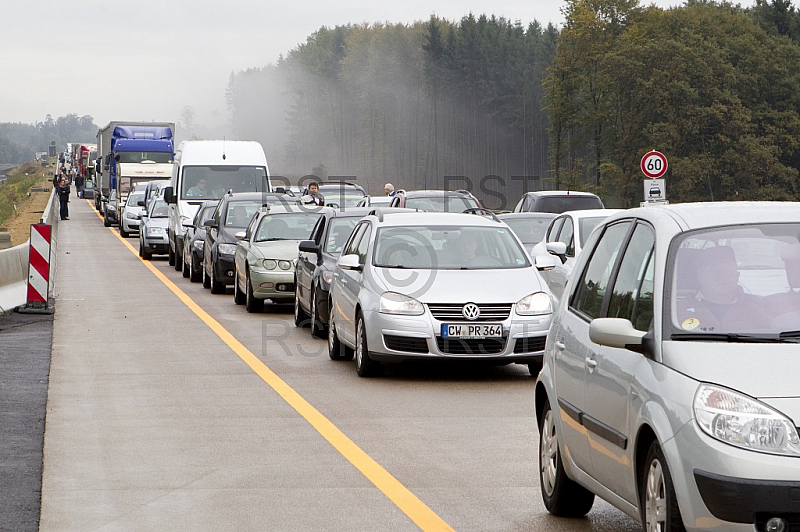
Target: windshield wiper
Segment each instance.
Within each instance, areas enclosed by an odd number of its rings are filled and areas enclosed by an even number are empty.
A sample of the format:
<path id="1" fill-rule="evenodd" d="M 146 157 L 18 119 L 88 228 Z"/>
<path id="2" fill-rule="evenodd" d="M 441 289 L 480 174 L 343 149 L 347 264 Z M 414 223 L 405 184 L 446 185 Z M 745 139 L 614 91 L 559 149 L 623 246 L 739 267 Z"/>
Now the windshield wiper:
<path id="1" fill-rule="evenodd" d="M 378 265 L 379 267 L 388 268 L 403 269 L 407 269 L 408 267 L 403 265 L 397 264 L 399 265 Z"/>
<path id="2" fill-rule="evenodd" d="M 748 335 L 749 334 L 728 333 L 713 333 L 709 334 L 701 333 L 675 333 L 670 336 L 670 340 L 688 340 L 711 341 L 751 343 L 794 343 L 799 336 L 795 337 L 783 336 L 783 332 L 780 336 Z"/>
<path id="3" fill-rule="evenodd" d="M 288 239 L 280 237 L 269 237 L 271 238 L 259 239 L 255 241 L 258 242 L 264 242 L 275 241 L 288 240 Z"/>
<path id="4" fill-rule="evenodd" d="M 780 338 L 784 339 L 796 339 L 800 338 L 800 330 L 796 330 L 794 331 L 789 331 L 781 332 L 779 335 Z"/>

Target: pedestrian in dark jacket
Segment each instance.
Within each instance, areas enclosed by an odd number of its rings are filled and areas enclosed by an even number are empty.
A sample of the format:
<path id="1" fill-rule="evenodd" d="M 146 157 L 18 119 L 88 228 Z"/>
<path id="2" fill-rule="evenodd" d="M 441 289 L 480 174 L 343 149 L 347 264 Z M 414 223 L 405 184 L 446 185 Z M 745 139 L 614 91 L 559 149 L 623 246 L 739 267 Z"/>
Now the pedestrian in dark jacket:
<path id="1" fill-rule="evenodd" d="M 82 198 L 82 190 L 85 178 L 81 175 L 78 175 L 75 179 L 76 194 L 78 198 Z"/>
<path id="2" fill-rule="evenodd" d="M 60 205 L 60 220 L 68 220 L 69 210 L 68 212 L 68 207 L 70 192 L 70 187 L 67 180 L 66 176 L 62 177 L 58 187 L 57 186 L 57 191 L 59 195 Z"/>

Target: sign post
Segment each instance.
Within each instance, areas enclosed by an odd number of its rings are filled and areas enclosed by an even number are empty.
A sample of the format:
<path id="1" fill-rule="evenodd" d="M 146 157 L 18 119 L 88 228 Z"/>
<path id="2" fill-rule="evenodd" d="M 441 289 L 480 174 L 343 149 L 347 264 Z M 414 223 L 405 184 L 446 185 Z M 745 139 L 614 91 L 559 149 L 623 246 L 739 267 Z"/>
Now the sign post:
<path id="1" fill-rule="evenodd" d="M 668 167 L 668 162 L 665 155 L 655 150 L 651 150 L 643 156 L 640 165 L 642 171 L 646 178 L 644 181 L 644 204 L 662 203 L 666 202 L 666 192 L 664 176 Z"/>

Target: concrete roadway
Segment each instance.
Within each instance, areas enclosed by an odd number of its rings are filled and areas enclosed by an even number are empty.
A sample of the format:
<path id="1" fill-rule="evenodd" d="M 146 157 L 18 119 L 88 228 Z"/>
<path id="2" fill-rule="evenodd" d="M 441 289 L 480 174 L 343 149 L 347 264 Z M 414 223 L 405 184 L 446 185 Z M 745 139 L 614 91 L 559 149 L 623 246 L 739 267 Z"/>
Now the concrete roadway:
<path id="1" fill-rule="evenodd" d="M 615 531 L 637 530 L 636 523 L 598 499 L 587 519 L 567 520 L 549 516 L 541 503 L 538 475 L 538 438 L 533 411 L 533 380 L 523 366 L 484 368 L 412 366 L 391 368 L 382 378 L 360 379 L 352 362 L 334 362 L 328 359 L 325 342 L 294 326 L 291 306 L 269 307 L 263 314 L 251 315 L 233 303 L 232 292 L 218 296 L 185 279 L 161 258 L 146 263 L 137 257 L 137 239 L 121 239 L 103 225 L 87 201 L 72 200 L 69 221 L 60 225 L 56 308 L 45 436 L 40 530 L 346 530 Z"/>

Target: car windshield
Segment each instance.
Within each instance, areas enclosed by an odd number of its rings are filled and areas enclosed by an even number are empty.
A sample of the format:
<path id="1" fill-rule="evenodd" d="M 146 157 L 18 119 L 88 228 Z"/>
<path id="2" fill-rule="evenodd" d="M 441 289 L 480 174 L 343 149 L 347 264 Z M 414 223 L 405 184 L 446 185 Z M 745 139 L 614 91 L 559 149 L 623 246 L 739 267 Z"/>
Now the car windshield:
<path id="1" fill-rule="evenodd" d="M 239 228 L 243 228 L 248 226 L 253 216 L 262 206 L 261 201 L 246 201 L 233 201 L 228 204 L 226 215 L 224 222 L 224 227 Z"/>
<path id="2" fill-rule="evenodd" d="M 475 200 L 465 196 L 460 196 L 440 194 L 422 197 L 407 197 L 405 204 L 405 208 L 412 208 L 430 212 L 463 212 L 468 209 L 473 208 L 478 208 L 479 206 Z"/>
<path id="3" fill-rule="evenodd" d="M 268 191 L 266 167 L 260 166 L 237 166 L 222 165 L 218 166 L 187 166 L 183 168 L 183 172 L 181 198 L 189 200 L 195 199 L 212 200 L 217 200 L 222 198 L 224 194 L 230 190 L 234 192 L 264 192 Z"/>
<path id="4" fill-rule="evenodd" d="M 451 269 L 498 269 L 521 268 L 530 266 L 527 256 L 507 227 L 461 226 L 410 226 L 406 227 L 383 227 L 377 232 L 373 264 L 378 267 L 428 269 L 440 270 Z"/>
<path id="5" fill-rule="evenodd" d="M 135 192 L 129 195 L 127 201 L 127 206 L 137 206 L 139 201 L 144 201 L 144 191 L 140 192 Z"/>
<path id="6" fill-rule="evenodd" d="M 545 196 L 540 199 L 536 206 L 536 210 L 542 212 L 547 212 L 559 214 L 568 211 L 590 209 L 600 209 L 605 208 L 599 198 L 595 196 Z"/>
<path id="7" fill-rule="evenodd" d="M 361 200 L 365 197 L 365 194 L 359 190 L 336 186 L 321 186 L 319 192 L 324 199 L 327 206 L 334 203 L 342 207 L 356 207 Z"/>
<path id="8" fill-rule="evenodd" d="M 168 218 L 168 205 L 161 199 L 157 199 L 153 201 L 150 218 Z"/>
<path id="9" fill-rule="evenodd" d="M 349 218 L 334 218 L 330 223 L 328 232 L 328 236 L 324 244 L 324 251 L 336 255 L 340 254 L 348 238 L 359 219 L 354 216 Z"/>
<path id="10" fill-rule="evenodd" d="M 305 240 L 309 238 L 312 230 L 317 222 L 321 214 L 312 212 L 300 212 L 296 213 L 285 213 L 269 215 L 265 215 L 260 222 L 255 239 L 256 242 L 283 240 Z"/>
<path id="11" fill-rule="evenodd" d="M 199 216 L 198 222 L 198 226 L 202 226 L 205 221 L 212 219 L 217 206 L 213 206 L 208 206 L 201 209 Z"/>
<path id="12" fill-rule="evenodd" d="M 676 240 L 671 247 L 669 261 L 671 273 L 667 281 L 670 291 L 669 306 L 671 331 L 675 339 L 690 338 L 702 335 L 732 335 L 750 334 L 799 336 L 800 330 L 800 224 L 748 224 L 691 232 Z"/>
<path id="13" fill-rule="evenodd" d="M 604 215 L 599 217 L 593 217 L 580 219 L 579 223 L 580 229 L 580 243 L 582 249 L 594 229 L 599 223 L 605 219 Z"/>
<path id="14" fill-rule="evenodd" d="M 140 163 L 144 161 L 151 161 L 157 163 L 169 163 L 173 162 L 173 156 L 171 152 L 150 152 L 132 151 L 128 152 L 122 151 L 118 151 L 114 153 L 118 158 L 117 162 L 122 163 Z"/>
<path id="15" fill-rule="evenodd" d="M 504 219 L 504 221 L 524 244 L 535 244 L 543 240 L 547 229 L 552 220 L 552 217 L 544 217 L 540 218 L 526 218 Z"/>

